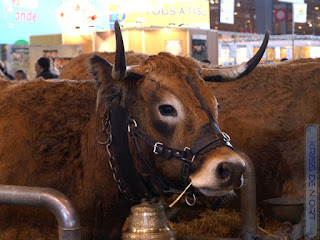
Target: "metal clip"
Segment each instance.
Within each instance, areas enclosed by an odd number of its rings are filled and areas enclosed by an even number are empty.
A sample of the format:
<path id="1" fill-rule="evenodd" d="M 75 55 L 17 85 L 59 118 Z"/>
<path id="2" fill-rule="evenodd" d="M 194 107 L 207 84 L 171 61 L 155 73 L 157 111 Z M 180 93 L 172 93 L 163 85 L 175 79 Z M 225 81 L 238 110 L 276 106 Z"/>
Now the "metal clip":
<path id="1" fill-rule="evenodd" d="M 99 144 L 104 145 L 108 144 L 110 140 L 110 138 L 109 140 L 106 136 L 105 130 L 101 130 L 97 133 L 96 137 L 96 141 L 97 140 Z M 101 140 L 100 139 L 101 135 L 102 136 L 107 139 L 103 140 L 105 141 Z"/>
<path id="2" fill-rule="evenodd" d="M 128 124 L 128 131 L 130 134 L 131 130 L 130 124 L 134 124 L 135 129 L 137 126 L 137 122 L 132 118 L 131 118 L 129 123 Z"/>
<path id="3" fill-rule="evenodd" d="M 221 133 L 223 137 L 223 141 L 228 142 L 231 140 L 228 134 L 224 132 L 221 132 Z"/>
<path id="4" fill-rule="evenodd" d="M 162 145 L 164 144 L 160 142 L 156 142 L 153 147 L 153 152 L 158 155 L 159 153 L 157 151 L 158 145 L 164 146 Z"/>
<path id="5" fill-rule="evenodd" d="M 193 202 L 191 204 L 188 200 L 188 196 L 186 194 L 185 196 L 185 200 L 188 206 L 194 206 L 196 202 L 196 199 L 195 194 L 192 194 L 193 198 Z"/>
<path id="6" fill-rule="evenodd" d="M 181 158 L 182 160 L 189 163 L 189 164 L 193 163 L 194 160 L 196 156 L 196 155 L 197 154 L 193 155 L 191 161 L 190 161 L 184 157 L 185 158 Z M 186 150 L 190 150 L 188 151 L 192 150 L 188 147 L 185 147 L 184 150 L 186 153 Z"/>

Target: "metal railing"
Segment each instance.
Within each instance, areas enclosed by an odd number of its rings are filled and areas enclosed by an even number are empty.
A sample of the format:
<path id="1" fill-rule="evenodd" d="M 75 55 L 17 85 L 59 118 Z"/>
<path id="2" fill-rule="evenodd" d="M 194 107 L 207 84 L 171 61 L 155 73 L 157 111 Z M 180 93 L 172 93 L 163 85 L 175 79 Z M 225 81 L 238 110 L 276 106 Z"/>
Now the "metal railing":
<path id="1" fill-rule="evenodd" d="M 23 206 L 28 206 L 40 208 L 44 208 L 52 212 L 55 216 L 58 222 L 59 240 L 81 240 L 80 223 L 79 218 L 77 213 L 74 207 L 70 201 L 65 195 L 60 192 L 56 190 L 51 188 L 29 187 L 24 186 L 4 185 L 0 185 L 0 204 Z"/>

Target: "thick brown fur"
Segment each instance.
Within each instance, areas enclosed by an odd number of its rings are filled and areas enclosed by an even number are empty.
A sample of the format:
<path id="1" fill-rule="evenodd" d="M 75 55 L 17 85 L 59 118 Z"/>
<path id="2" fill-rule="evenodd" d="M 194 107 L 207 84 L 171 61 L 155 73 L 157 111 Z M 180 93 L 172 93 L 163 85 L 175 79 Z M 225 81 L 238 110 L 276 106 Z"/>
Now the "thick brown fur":
<path id="1" fill-rule="evenodd" d="M 116 102 L 128 108 L 129 112 L 133 115 L 141 128 L 147 130 L 151 137 L 177 149 L 182 149 L 186 146 L 191 146 L 201 128 L 208 119 L 194 95 L 195 94 L 185 94 L 187 91 L 192 93 L 192 90 L 186 81 L 185 77 L 189 76 L 200 82 L 200 90 L 204 98 L 210 99 L 209 104 L 212 109 L 216 109 L 214 94 L 205 86 L 203 80 L 199 80 L 200 69 L 195 60 L 191 58 L 176 57 L 171 54 L 165 53 L 159 53 L 158 55 L 149 57 L 142 61 L 137 70 L 132 70 L 132 72 L 137 72 L 145 77 L 143 80 L 132 81 L 125 79 L 121 81 L 102 81 L 105 77 L 106 71 L 95 77 L 98 82 L 103 82 L 98 91 L 98 103 L 102 103 L 102 106 L 110 107 L 106 103 Z M 195 104 L 188 104 L 188 112 L 193 114 L 188 116 L 188 120 L 176 127 L 175 132 L 173 136 L 164 135 L 156 131 L 156 122 L 158 121 L 152 108 L 158 100 L 165 97 L 166 92 L 172 90 L 173 94 L 179 97 L 183 103 L 191 102 Z M 181 176 L 176 173 L 182 171 L 183 164 L 178 159 L 163 163 L 160 156 L 155 158 L 148 145 L 141 143 L 142 151 L 146 154 L 145 158 L 150 160 L 155 167 L 159 170 L 162 175 L 171 176 L 174 183 Z M 186 140 L 184 136 L 189 136 Z M 98 69 L 102 66 L 96 66 Z M 119 97 L 114 98 L 115 95 Z M 133 152 L 133 146 L 131 146 Z"/>
<path id="2" fill-rule="evenodd" d="M 98 239 L 102 236 L 107 236 L 111 239 L 117 239 L 122 224 L 124 213 L 109 167 L 105 148 L 97 143 L 96 134 L 101 128 L 101 111 L 95 112 L 97 92 L 94 81 L 72 81 L 66 80 L 54 81 L 35 80 L 15 83 L 1 78 L 0 88 L 0 184 L 11 184 L 54 188 L 66 194 L 71 200 L 80 214 L 81 219 L 83 239 Z M 220 128 L 231 136 L 233 145 L 247 154 L 254 163 L 257 175 L 257 188 L 258 200 L 285 195 L 303 196 L 304 146 L 304 125 L 308 123 L 319 124 L 320 96 L 319 86 L 320 82 L 320 60 L 309 60 L 295 61 L 273 65 L 260 65 L 248 76 L 235 82 L 223 83 L 209 83 L 215 95 L 197 79 L 201 92 L 207 100 L 216 96 L 222 108 L 219 114 Z M 124 105 L 134 103 L 130 109 L 134 115 L 142 110 L 149 111 L 143 102 L 162 83 L 170 89 L 175 89 L 183 101 L 192 103 L 189 110 L 196 113 L 191 120 L 200 119 L 195 126 L 187 122 L 178 127 L 191 136 L 184 144 L 173 140 L 161 139 L 178 148 L 191 143 L 199 129 L 207 120 L 205 115 L 198 107 L 193 95 L 185 94 L 188 87 L 179 74 L 173 74 L 179 82 L 172 81 L 173 78 L 161 78 L 164 69 L 156 73 L 152 72 L 149 77 L 155 81 L 146 83 L 138 80 L 130 83 L 120 82 L 116 85 L 119 93 L 127 83 L 135 90 L 123 93 L 125 98 L 111 99 Z M 54 217 L 42 210 L 0 206 L 0 239 L 57 239 L 56 223 Z M 192 77 L 197 77 L 199 70 L 196 61 L 184 58 L 174 59 L 168 61 L 170 68 L 169 72 L 179 69 L 179 73 L 184 71 Z M 167 165 L 155 161 L 154 165 L 174 181 L 181 164 L 177 162 Z M 78 64 L 70 78 L 84 80 L 87 78 L 81 75 L 87 67 L 87 58 L 93 55 L 86 54 Z M 155 120 L 145 116 L 138 116 L 136 121 L 155 138 L 161 138 L 161 135 L 146 124 Z M 110 95 L 107 83 L 100 91 L 99 100 L 106 101 Z M 146 73 L 159 63 L 146 61 L 142 70 Z M 173 137 L 179 139 L 183 136 L 182 131 L 177 131 Z M 211 109 L 216 109 L 214 99 L 210 104 Z M 139 64 L 143 61 L 138 60 L 129 64 Z M 160 92 L 154 97 L 162 97 Z"/>
<path id="3" fill-rule="evenodd" d="M 95 103 L 96 93 L 93 81 L 45 81 L 40 79 L 27 82 L 14 83 L 4 80 L 0 81 L 2 87 L 0 97 L 0 183 L 5 184 L 44 187 L 52 187 L 67 195 L 80 213 L 83 239 L 99 239 L 98 236 L 107 235 L 97 231 L 105 231 L 113 239 L 117 239 L 116 235 L 108 226 L 112 225 L 116 226 L 118 220 L 124 221 L 116 216 L 122 215 L 119 206 L 119 201 L 116 187 L 110 174 L 109 165 L 104 148 L 97 143 L 95 136 L 101 126 L 95 111 Z M 0 239 L 36 239 L 40 237 L 47 239 L 57 239 L 57 225 L 53 216 L 46 211 L 29 208 L 0 206 Z M 116 232 L 119 233 L 123 222 L 119 222 Z M 39 234 L 38 229 L 42 229 Z"/>
<path id="4" fill-rule="evenodd" d="M 234 146 L 247 154 L 253 162 L 256 169 L 257 181 L 257 195 L 259 202 L 264 199 L 278 196 L 304 197 L 304 173 L 305 159 L 304 129 L 306 124 L 320 124 L 320 59 L 302 59 L 277 64 L 263 65 L 258 66 L 251 74 L 237 81 L 223 84 L 213 83 L 211 85 L 222 108 L 219 114 L 219 122 L 222 130 L 226 131 L 231 137 L 231 141 Z"/>
<path id="5" fill-rule="evenodd" d="M 82 54 L 72 59 L 68 64 L 64 66 L 60 72 L 59 78 L 61 79 L 84 80 L 92 80 L 92 76 L 88 68 L 89 60 L 89 58 L 93 56 L 93 55 L 97 55 L 102 57 L 112 63 L 114 62 L 114 52 L 95 52 L 91 53 L 88 53 Z M 139 53 L 132 52 L 128 52 L 126 53 L 127 57 L 127 65 L 135 65 L 140 63 L 148 55 Z"/>

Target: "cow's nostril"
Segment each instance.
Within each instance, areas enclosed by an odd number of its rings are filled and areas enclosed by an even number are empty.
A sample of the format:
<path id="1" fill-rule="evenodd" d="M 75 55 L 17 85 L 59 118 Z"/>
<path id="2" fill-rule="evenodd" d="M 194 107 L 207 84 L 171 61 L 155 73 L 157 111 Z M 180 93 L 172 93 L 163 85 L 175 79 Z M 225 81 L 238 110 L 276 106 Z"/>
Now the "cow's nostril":
<path id="1" fill-rule="evenodd" d="M 231 171 L 230 167 L 231 167 L 229 163 L 220 163 L 218 166 L 218 170 L 217 168 L 218 173 L 218 177 L 222 179 L 226 179 L 226 178 L 230 177 L 230 169 Z"/>

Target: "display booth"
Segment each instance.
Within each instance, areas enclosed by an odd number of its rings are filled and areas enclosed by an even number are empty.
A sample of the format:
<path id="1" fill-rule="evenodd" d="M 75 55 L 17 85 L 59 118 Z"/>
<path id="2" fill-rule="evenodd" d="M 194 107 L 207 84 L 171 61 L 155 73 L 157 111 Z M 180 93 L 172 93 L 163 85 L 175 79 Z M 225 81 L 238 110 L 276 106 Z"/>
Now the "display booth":
<path id="1" fill-rule="evenodd" d="M 183 56 L 190 56 L 200 61 L 206 59 L 210 60 L 214 64 L 218 64 L 218 32 L 215 30 L 204 30 L 196 28 L 151 27 L 146 27 L 144 28 L 127 28 L 123 30 L 123 37 L 126 51 L 131 51 L 149 54 L 157 54 L 163 51 L 170 52 L 173 54 Z M 99 31 L 89 34 L 71 35 L 59 35 L 55 40 L 55 44 L 72 45 L 81 43 L 83 52 L 104 51 L 111 52 L 115 51 L 115 38 L 113 29 L 106 31 Z M 54 39 L 49 35 L 47 36 L 30 36 L 30 44 L 45 44 L 49 38 Z"/>
<path id="2" fill-rule="evenodd" d="M 267 63 L 274 63 L 286 60 L 290 60 L 304 58 L 320 58 L 320 36 L 298 35 L 271 35 L 268 43 L 268 47 L 266 52 L 262 59 L 262 62 Z M 248 61 L 255 53 L 258 49 L 263 38 L 263 34 L 254 34 L 230 32 L 219 31 L 219 43 L 218 47 L 219 55 L 219 64 L 225 66 L 239 64 Z"/>

